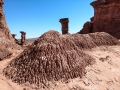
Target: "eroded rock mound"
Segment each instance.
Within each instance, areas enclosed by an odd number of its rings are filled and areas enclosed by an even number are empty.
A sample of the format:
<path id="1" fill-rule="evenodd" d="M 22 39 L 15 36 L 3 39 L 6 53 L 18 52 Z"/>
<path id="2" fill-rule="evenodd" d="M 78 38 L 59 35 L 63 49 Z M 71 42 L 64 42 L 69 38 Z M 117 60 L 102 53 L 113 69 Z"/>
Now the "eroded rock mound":
<path id="1" fill-rule="evenodd" d="M 66 35 L 66 38 L 70 39 L 74 44 L 82 50 L 86 49 L 90 49 L 98 46 L 105 45 L 111 45 L 109 46 L 114 45 L 120 45 L 120 42 L 115 38 L 107 33 L 103 32 L 95 32 L 97 33 L 83 34 L 76 34 Z"/>
<path id="2" fill-rule="evenodd" d="M 98 46 L 105 45 L 109 46 L 108 45 L 112 46 L 110 45 L 120 45 L 120 41 L 119 43 L 118 39 L 115 38 L 109 34 L 104 32 L 97 32 L 94 34 L 95 33 L 90 33 L 89 35 L 92 39 L 92 41 Z"/>
<path id="3" fill-rule="evenodd" d="M 95 39 L 93 42 L 94 36 L 97 37 L 97 34 L 100 39 L 100 35 L 106 35 L 102 38 L 110 37 L 112 40 L 110 43 L 110 40 L 106 41 L 105 40 L 101 42 L 102 41 L 96 41 L 96 43 L 102 43 L 99 45 L 115 45 L 119 44 L 119 41 L 113 37 L 105 33 L 98 34 L 98 33 L 93 34 L 89 35 L 87 33 L 85 37 L 85 35 L 77 34 L 69 35 L 71 34 L 62 35 L 60 34 L 56 31 L 50 31 L 44 34 L 40 37 L 31 45 L 24 50 L 19 56 L 12 60 L 12 61 L 3 71 L 4 75 L 8 78 L 13 80 L 11 81 L 22 84 L 28 82 L 32 84 L 37 84 L 44 83 L 48 81 L 53 81 L 53 80 L 57 81 L 63 79 L 67 80 L 73 78 L 80 77 L 82 78 L 85 74 L 85 68 L 86 66 L 94 64 L 95 62 L 94 58 L 93 58 L 84 52 L 82 49 L 87 49 L 92 48 L 98 46 L 94 43 Z M 107 42 L 108 42 L 111 44 L 105 43 Z"/>

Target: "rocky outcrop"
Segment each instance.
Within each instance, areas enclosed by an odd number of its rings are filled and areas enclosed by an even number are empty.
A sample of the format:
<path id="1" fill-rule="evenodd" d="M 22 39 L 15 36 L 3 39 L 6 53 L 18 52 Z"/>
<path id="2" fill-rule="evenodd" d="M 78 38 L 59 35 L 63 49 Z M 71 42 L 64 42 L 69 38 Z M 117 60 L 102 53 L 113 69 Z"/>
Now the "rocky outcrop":
<path id="1" fill-rule="evenodd" d="M 62 79 L 63 80 L 67 80 L 73 78 L 80 77 L 82 78 L 85 74 L 85 68 L 86 66 L 94 64 L 95 62 L 94 58 L 84 52 L 84 50 L 89 49 L 91 49 L 98 46 L 105 45 L 119 45 L 120 43 L 117 39 L 113 37 L 106 33 L 94 33 L 83 35 L 85 34 L 68 34 L 62 35 L 56 31 L 49 31 L 40 36 L 33 44 L 29 46 L 17 57 L 10 62 L 10 63 L 3 71 L 4 74 L 7 78 L 12 79 L 13 82 L 21 84 L 28 82 L 32 84 L 38 84 L 43 83 L 41 84 L 46 84 L 46 82 L 57 81 Z"/>
<path id="2" fill-rule="evenodd" d="M 20 50 L 20 46 L 16 45 L 14 41 L 14 39 L 12 35 L 13 34 L 11 34 L 6 22 L 5 17 L 3 10 L 3 4 L 4 4 L 3 0 L 0 0 L 0 46 L 3 46 L 5 48 L 10 48 L 10 47 L 14 49 L 15 49 L 19 48 Z"/>
<path id="3" fill-rule="evenodd" d="M 7 58 L 13 54 L 8 50 L 12 50 L 11 51 L 14 49 L 21 49 L 21 47 L 15 44 L 14 40 L 12 36 L 8 27 L 7 26 L 4 13 L 3 10 L 3 5 L 2 7 L 3 3 L 4 5 L 3 0 L 0 0 L 0 60 L 2 60 L 6 58 Z"/>
<path id="4" fill-rule="evenodd" d="M 92 32 L 106 32 L 110 34 L 115 37 L 120 39 L 120 1 L 118 0 L 98 0 L 91 3 L 92 7 L 93 5 L 94 11 L 94 19 L 93 28 Z M 90 31 L 90 26 L 88 26 L 88 22 L 86 26 L 85 24 L 81 32 L 78 33 L 80 33 L 84 32 L 88 33 L 92 33 Z"/>
<path id="5" fill-rule="evenodd" d="M 90 18 L 91 21 L 90 22 L 88 21 L 84 24 L 82 30 L 79 31 L 78 34 L 84 34 L 93 33 L 93 27 L 94 21 L 94 17 Z"/>
<path id="6" fill-rule="evenodd" d="M 0 36 L 5 37 L 5 38 L 10 40 L 10 41 L 14 42 L 14 40 L 11 34 L 10 35 L 10 31 L 8 27 L 6 22 L 5 17 L 3 10 L 3 4 L 4 4 L 3 0 L 0 0 Z"/>

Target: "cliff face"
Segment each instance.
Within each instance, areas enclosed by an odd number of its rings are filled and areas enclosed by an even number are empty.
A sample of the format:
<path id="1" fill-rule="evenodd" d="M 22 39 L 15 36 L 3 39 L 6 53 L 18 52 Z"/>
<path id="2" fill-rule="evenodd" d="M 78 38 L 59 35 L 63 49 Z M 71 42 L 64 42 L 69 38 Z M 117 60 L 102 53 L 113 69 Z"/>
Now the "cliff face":
<path id="1" fill-rule="evenodd" d="M 10 35 L 10 31 L 8 27 L 6 22 L 5 17 L 3 10 L 3 6 L 2 5 L 4 4 L 3 0 L 0 0 L 0 36 L 5 37 L 5 38 L 11 40 L 9 41 L 13 41 L 13 38 L 11 34 Z"/>
<path id="2" fill-rule="evenodd" d="M 94 17 L 93 28 L 92 32 L 106 32 L 110 34 L 115 37 L 120 39 L 120 1 L 118 0 L 98 0 L 91 3 L 92 7 L 93 5 L 94 11 Z M 90 26 L 87 25 L 86 27 L 88 27 L 87 30 L 84 26 L 81 32 L 84 32 L 85 30 L 90 33 Z"/>
<path id="3" fill-rule="evenodd" d="M 0 60 L 2 60 L 6 58 L 9 58 L 12 54 L 12 52 L 10 51 L 17 49 L 21 49 L 21 47 L 14 43 L 14 40 L 7 25 L 6 23 L 5 16 L 4 14 L 2 4 L 3 6 L 3 0 L 0 0 Z"/>

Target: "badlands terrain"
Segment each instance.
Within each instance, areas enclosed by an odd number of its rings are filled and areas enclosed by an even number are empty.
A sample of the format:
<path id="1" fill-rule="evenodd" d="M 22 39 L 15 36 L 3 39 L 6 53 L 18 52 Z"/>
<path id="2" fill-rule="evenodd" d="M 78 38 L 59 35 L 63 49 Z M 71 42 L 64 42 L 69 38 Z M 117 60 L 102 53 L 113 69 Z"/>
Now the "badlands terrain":
<path id="1" fill-rule="evenodd" d="M 91 3 L 95 11 L 94 16 L 92 17 L 90 22 L 86 22 L 83 27 L 84 28 L 77 33 L 71 35 L 68 31 L 68 23 L 69 22 L 68 18 L 59 19 L 62 26 L 62 34 L 54 30 L 50 30 L 37 38 L 29 39 L 25 40 L 26 32 L 21 32 L 21 40 L 14 39 L 13 34 L 11 34 L 6 22 L 5 17 L 3 10 L 3 4 L 4 4 L 3 0 L 0 0 L 0 90 L 120 90 L 120 40 L 119 42 L 120 36 L 120 28 L 119 30 L 120 22 L 119 16 L 120 14 L 120 0 L 96 0 Z"/>
<path id="2" fill-rule="evenodd" d="M 99 43 L 98 47 L 94 47 L 90 48 L 91 47 L 90 43 L 85 42 L 86 46 L 85 47 L 81 47 L 82 42 L 78 43 L 80 44 L 81 51 L 84 48 L 83 52 L 85 53 L 85 56 L 80 56 L 83 58 L 78 57 L 80 59 L 86 59 L 89 57 L 85 58 L 87 54 L 88 55 L 91 56 L 88 58 L 92 57 L 93 62 L 91 64 L 84 67 L 85 69 L 85 75 L 83 74 L 82 78 L 78 75 L 77 77 L 71 76 L 68 78 L 63 77 L 58 80 L 52 79 L 48 80 L 48 79 L 45 81 L 46 83 L 40 81 L 39 85 L 35 83 L 33 78 L 33 83 L 32 81 L 31 85 L 29 80 L 26 80 L 26 84 L 25 82 L 18 83 L 14 83 L 16 82 L 12 80 L 14 79 L 12 78 L 6 76 L 13 75 L 14 78 L 15 78 L 14 73 L 11 72 L 14 71 L 13 67 L 14 68 L 18 68 L 18 66 L 13 66 L 15 65 L 15 61 L 13 60 L 16 60 L 16 65 L 18 60 L 19 61 L 18 64 L 21 65 L 20 62 L 22 60 L 27 60 L 27 58 L 21 57 L 26 54 L 24 53 L 27 51 L 28 51 L 30 47 L 32 49 L 34 44 L 36 44 L 35 47 L 42 47 L 42 42 L 40 46 L 40 44 L 39 40 L 43 40 L 44 37 L 44 40 L 48 36 L 53 33 L 57 35 L 60 35 L 54 31 L 50 31 L 41 36 L 41 37 L 31 44 L 31 46 L 24 50 L 23 49 L 17 50 L 10 50 L 13 54 L 10 58 L 0 61 L 0 67 L 1 65 L 0 72 L 0 90 L 119 90 L 120 86 L 120 63 L 120 48 L 119 41 L 111 36 L 107 35 L 109 34 L 101 33 L 102 34 L 96 33 L 96 34 L 97 39 L 99 39 L 102 37 L 97 37 L 98 36 L 104 35 L 106 37 L 103 37 L 105 39 L 103 40 L 107 40 L 107 37 L 112 39 L 108 41 L 93 41 L 95 43 Z M 81 40 L 76 41 L 75 43 L 80 41 L 86 38 L 89 38 L 89 40 L 93 40 L 88 36 L 87 34 L 82 36 L 80 35 L 75 35 L 78 37 L 82 37 Z M 52 35 L 51 38 L 50 36 L 47 42 L 46 40 L 46 45 L 50 43 L 50 40 L 54 39 Z M 64 35 L 60 36 L 61 40 L 62 38 L 64 39 L 69 37 L 69 35 Z M 10 69 L 13 71 L 10 71 L 8 75 L 5 75 L 5 70 L 9 71 Z M 30 57 L 33 53 L 28 52 L 28 57 Z M 104 45 L 100 45 L 101 42 Z M 41 61 L 43 59 L 37 59 Z M 31 66 L 30 67 L 25 70 L 27 71 Z M 18 59 L 18 58 L 22 58 L 23 59 Z M 29 61 L 32 58 L 28 59 Z M 23 65 L 26 66 L 27 66 L 27 64 Z M 93 35 L 95 34 L 91 34 L 91 36 Z M 73 34 L 73 38 L 75 38 L 74 36 Z M 88 61 L 89 63 L 92 61 Z M 75 70 L 74 68 L 74 72 L 76 72 Z M 25 76 L 23 74 L 23 76 L 21 78 Z M 87 36 L 88 37 L 85 37 L 83 36 Z M 74 43 L 73 42 L 71 42 L 72 44 Z M 33 56 L 36 57 L 36 56 L 37 55 Z M 83 60 L 79 61 L 81 62 Z M 85 65 L 83 64 L 82 64 L 83 66 Z M 45 44 L 44 42 L 44 44 L 43 47 Z M 74 62 L 77 63 L 79 62 Z M 22 71 L 24 68 L 23 66 L 23 68 Z"/>

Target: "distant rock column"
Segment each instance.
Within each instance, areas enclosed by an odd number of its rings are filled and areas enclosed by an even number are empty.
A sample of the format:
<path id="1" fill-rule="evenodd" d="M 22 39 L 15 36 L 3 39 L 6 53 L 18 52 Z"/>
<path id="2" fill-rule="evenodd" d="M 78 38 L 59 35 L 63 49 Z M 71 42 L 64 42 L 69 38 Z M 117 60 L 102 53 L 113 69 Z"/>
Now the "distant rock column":
<path id="1" fill-rule="evenodd" d="M 16 34 L 12 34 L 13 38 L 15 39 Z"/>
<path id="2" fill-rule="evenodd" d="M 12 34 L 13 38 L 14 38 L 14 42 L 17 44 L 19 44 L 19 41 L 15 38 L 16 34 Z"/>
<path id="3" fill-rule="evenodd" d="M 61 23 L 62 27 L 62 34 L 68 34 L 68 25 L 69 19 L 67 18 L 63 18 L 58 21 Z"/>
<path id="4" fill-rule="evenodd" d="M 22 31 L 20 31 L 21 35 L 21 45 L 26 45 L 26 32 Z"/>

